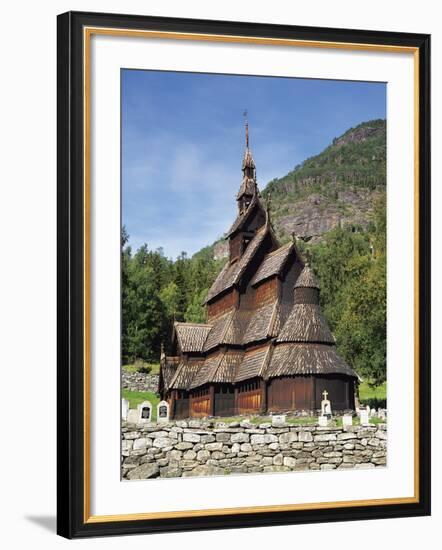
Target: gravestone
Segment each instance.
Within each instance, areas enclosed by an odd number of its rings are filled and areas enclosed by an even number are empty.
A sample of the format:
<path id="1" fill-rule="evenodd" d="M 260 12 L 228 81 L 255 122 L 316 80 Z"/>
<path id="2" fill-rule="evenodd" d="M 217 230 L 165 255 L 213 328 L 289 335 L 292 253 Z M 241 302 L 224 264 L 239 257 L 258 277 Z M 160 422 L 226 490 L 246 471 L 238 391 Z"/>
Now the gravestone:
<path id="1" fill-rule="evenodd" d="M 342 419 L 342 423 L 343 427 L 344 430 L 353 425 L 353 420 L 352 415 L 343 415 Z"/>
<path id="2" fill-rule="evenodd" d="M 137 409 L 129 409 L 127 415 L 127 423 L 132 424 L 137 424 L 138 422 L 139 414 Z"/>
<path id="3" fill-rule="evenodd" d="M 286 420 L 286 415 L 273 415 L 272 418 L 272 426 L 280 426 L 285 424 Z"/>
<path id="4" fill-rule="evenodd" d="M 386 409 L 379 408 L 378 411 L 378 418 L 382 420 L 386 420 Z"/>
<path id="5" fill-rule="evenodd" d="M 123 398 L 122 397 L 122 401 L 121 414 L 122 420 L 127 420 L 127 417 L 129 409 L 129 402 L 127 399 Z"/>
<path id="6" fill-rule="evenodd" d="M 377 412 L 373 407 L 370 412 L 370 417 L 377 417 Z"/>
<path id="7" fill-rule="evenodd" d="M 169 405 L 167 401 L 160 401 L 157 406 L 157 422 L 160 423 L 165 423 L 169 422 Z"/>
<path id="8" fill-rule="evenodd" d="M 150 402 L 146 400 L 137 406 L 138 416 L 138 422 L 140 423 L 151 422 L 152 420 L 152 405 Z"/>
<path id="9" fill-rule="evenodd" d="M 331 418 L 332 414 L 331 405 L 330 401 L 327 399 L 328 393 L 325 389 L 322 395 L 323 395 L 323 399 L 321 402 L 321 414 L 322 416 L 326 416 L 327 418 Z"/>
<path id="10" fill-rule="evenodd" d="M 318 417 L 318 422 L 320 427 L 327 427 L 328 425 L 328 417 L 323 415 L 322 415 Z"/>
<path id="11" fill-rule="evenodd" d="M 363 426 L 369 425 L 370 424 L 369 419 L 369 412 L 366 410 L 368 409 L 360 409 L 360 424 Z"/>

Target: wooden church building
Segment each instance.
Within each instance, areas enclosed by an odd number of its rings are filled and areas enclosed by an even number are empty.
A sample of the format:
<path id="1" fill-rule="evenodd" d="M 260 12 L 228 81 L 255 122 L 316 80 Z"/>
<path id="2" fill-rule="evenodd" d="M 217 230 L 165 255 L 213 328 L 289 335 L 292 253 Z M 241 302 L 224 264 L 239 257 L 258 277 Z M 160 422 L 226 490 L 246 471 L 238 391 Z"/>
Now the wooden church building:
<path id="1" fill-rule="evenodd" d="M 337 353 L 334 338 L 320 309 L 318 283 L 312 271 L 300 256 L 294 242 L 280 247 L 270 222 L 268 209 L 264 208 L 257 185 L 255 163 L 249 147 L 248 128 L 246 123 L 246 147 L 242 165 L 243 178 L 237 195 L 238 215 L 226 236 L 229 244 L 229 259 L 210 289 L 206 298 L 207 324 L 175 322 L 173 334 L 173 355 L 161 358 L 160 383 L 159 392 L 170 404 L 171 418 L 244 415 L 299 410 L 319 410 L 323 391 L 327 391 L 334 410 L 354 409 L 354 397 L 357 375 Z"/>

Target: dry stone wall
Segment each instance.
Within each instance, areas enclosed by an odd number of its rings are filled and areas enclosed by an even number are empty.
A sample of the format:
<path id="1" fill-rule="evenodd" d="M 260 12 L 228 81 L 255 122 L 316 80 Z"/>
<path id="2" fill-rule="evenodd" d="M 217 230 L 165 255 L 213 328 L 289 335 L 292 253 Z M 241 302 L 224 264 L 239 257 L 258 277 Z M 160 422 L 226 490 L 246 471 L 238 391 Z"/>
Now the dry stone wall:
<path id="1" fill-rule="evenodd" d="M 132 391 L 151 392 L 155 393 L 159 391 L 158 390 L 159 376 L 157 375 L 135 372 L 133 373 L 122 371 L 122 388 L 128 389 Z"/>
<path id="2" fill-rule="evenodd" d="M 160 426 L 154 424 L 134 425 L 122 423 L 122 478 L 127 480 L 177 477 L 279 472 L 385 467 L 387 458 L 387 425 L 353 426 L 346 429 L 333 427 L 301 426 L 286 424 L 276 427 L 268 423 L 256 425 L 245 422 L 229 424 L 191 420 L 171 422 Z"/>

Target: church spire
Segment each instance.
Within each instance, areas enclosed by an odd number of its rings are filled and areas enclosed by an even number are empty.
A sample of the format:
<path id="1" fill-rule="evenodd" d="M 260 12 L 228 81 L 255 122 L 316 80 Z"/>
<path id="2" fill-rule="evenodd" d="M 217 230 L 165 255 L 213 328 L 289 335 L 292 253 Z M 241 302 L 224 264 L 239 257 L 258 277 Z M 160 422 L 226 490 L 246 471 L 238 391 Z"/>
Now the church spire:
<path id="1" fill-rule="evenodd" d="M 247 208 L 254 196 L 258 192 L 256 178 L 256 167 L 249 145 L 249 126 L 248 122 L 247 111 L 244 112 L 245 124 L 245 150 L 242 165 L 243 176 L 240 188 L 237 197 L 238 205 L 240 213 L 243 213 Z"/>

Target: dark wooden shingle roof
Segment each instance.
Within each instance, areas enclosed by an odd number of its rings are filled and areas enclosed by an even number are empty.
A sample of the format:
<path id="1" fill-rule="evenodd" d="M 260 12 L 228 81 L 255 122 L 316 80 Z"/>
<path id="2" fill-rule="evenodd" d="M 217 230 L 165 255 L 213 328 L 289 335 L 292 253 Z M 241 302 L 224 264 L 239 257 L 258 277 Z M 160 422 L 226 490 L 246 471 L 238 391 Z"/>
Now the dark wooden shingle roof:
<path id="1" fill-rule="evenodd" d="M 159 386 L 163 388 L 166 392 L 175 374 L 177 369 L 180 362 L 180 357 L 176 356 L 169 356 L 165 358 L 164 362 L 161 366 Z"/>
<path id="2" fill-rule="evenodd" d="M 280 376 L 313 375 L 342 374 L 357 378 L 357 375 L 338 354 L 334 346 L 322 344 L 292 343 L 283 343 L 275 346 L 270 360 L 264 376 L 267 379 Z"/>
<path id="3" fill-rule="evenodd" d="M 221 293 L 229 289 L 239 282 L 242 275 L 257 250 L 263 241 L 269 230 L 269 226 L 265 226 L 258 231 L 250 242 L 240 259 L 231 264 L 229 263 L 226 264 L 209 290 L 206 300 L 208 302 Z"/>
<path id="4" fill-rule="evenodd" d="M 313 342 L 334 344 L 335 340 L 321 311 L 320 306 L 316 304 L 295 304 L 278 337 L 276 342 Z"/>
<path id="5" fill-rule="evenodd" d="M 211 382 L 218 383 L 233 383 L 235 379 L 239 365 L 240 365 L 243 357 L 243 351 L 230 351 L 225 354 L 220 362 L 216 371 L 213 376 Z"/>
<path id="6" fill-rule="evenodd" d="M 248 220 L 254 209 L 258 205 L 259 199 L 258 195 L 255 193 L 252 198 L 251 202 L 245 211 L 238 213 L 236 218 L 232 225 L 227 232 L 225 238 L 228 238 L 241 228 L 245 222 Z"/>
<path id="7" fill-rule="evenodd" d="M 204 359 L 200 359 L 198 360 L 193 360 L 185 362 L 182 362 L 179 364 L 175 374 L 172 379 L 169 385 L 169 389 L 176 389 L 187 390 L 190 386 L 198 371 L 204 363 Z"/>
<path id="8" fill-rule="evenodd" d="M 220 353 L 215 355 L 207 357 L 204 362 L 201 366 L 196 372 L 194 377 L 190 384 L 189 388 L 192 389 L 210 382 L 213 379 L 217 369 L 224 355 Z"/>
<path id="9" fill-rule="evenodd" d="M 239 367 L 235 380 L 237 382 L 260 376 L 265 369 L 270 347 L 270 345 L 265 346 L 265 347 L 246 352 Z"/>
<path id="10" fill-rule="evenodd" d="M 294 248 L 294 243 L 289 243 L 266 255 L 263 261 L 251 281 L 252 286 L 268 278 L 279 274 L 284 266 L 287 259 Z"/>
<path id="11" fill-rule="evenodd" d="M 229 339 L 227 337 L 228 331 L 233 318 L 235 313 L 233 310 L 213 321 L 211 329 L 204 344 L 203 351 L 206 352 L 221 344 L 225 343 L 229 343 Z"/>
<path id="12" fill-rule="evenodd" d="M 295 283 L 294 288 L 298 288 L 303 287 L 320 289 L 319 284 L 312 270 L 309 266 L 305 266 Z"/>
<path id="13" fill-rule="evenodd" d="M 275 302 L 263 306 L 250 312 L 250 319 L 242 337 L 242 343 L 245 344 L 262 340 L 271 335 L 272 331 L 272 327 L 275 317 L 278 304 Z"/>
<path id="14" fill-rule="evenodd" d="M 180 348 L 184 353 L 191 352 L 202 352 L 206 340 L 208 335 L 211 330 L 212 326 L 205 324 L 188 323 L 176 322 L 174 325 L 175 332 Z"/>

